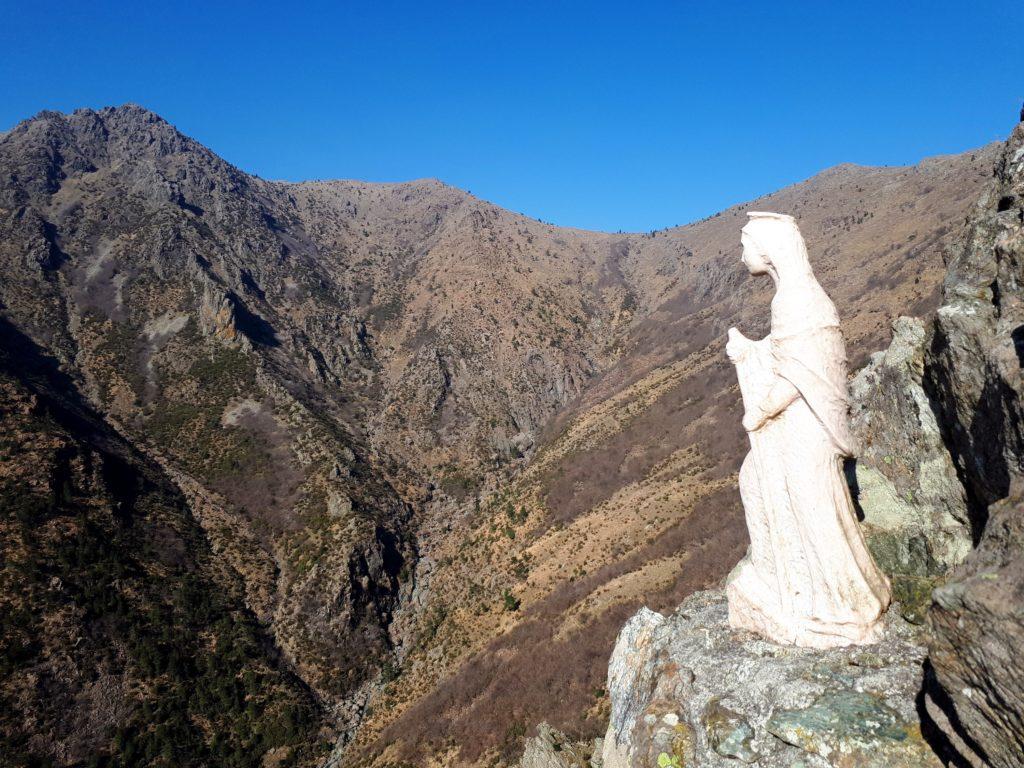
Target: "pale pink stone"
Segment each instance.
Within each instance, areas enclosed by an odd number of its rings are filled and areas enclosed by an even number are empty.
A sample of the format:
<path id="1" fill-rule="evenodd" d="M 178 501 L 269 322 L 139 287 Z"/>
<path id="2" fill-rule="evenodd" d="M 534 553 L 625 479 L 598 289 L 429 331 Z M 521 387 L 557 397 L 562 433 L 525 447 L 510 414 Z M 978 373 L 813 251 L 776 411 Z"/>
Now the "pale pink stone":
<path id="1" fill-rule="evenodd" d="M 776 642 L 818 648 L 875 642 L 881 630 L 880 618 L 892 599 L 889 582 L 875 564 L 865 544 L 843 474 L 843 458 L 854 454 L 847 422 L 847 384 L 845 347 L 835 307 L 813 275 L 804 241 L 792 216 L 753 212 L 742 231 L 743 261 L 752 275 L 771 275 L 777 290 L 771 306 L 771 335 L 755 342 L 732 327 L 726 349 L 737 370 L 745 410 L 743 421 L 752 445 L 739 474 L 739 485 L 751 542 L 748 552 L 730 575 L 727 587 L 730 623 L 735 627 L 753 630 Z"/>

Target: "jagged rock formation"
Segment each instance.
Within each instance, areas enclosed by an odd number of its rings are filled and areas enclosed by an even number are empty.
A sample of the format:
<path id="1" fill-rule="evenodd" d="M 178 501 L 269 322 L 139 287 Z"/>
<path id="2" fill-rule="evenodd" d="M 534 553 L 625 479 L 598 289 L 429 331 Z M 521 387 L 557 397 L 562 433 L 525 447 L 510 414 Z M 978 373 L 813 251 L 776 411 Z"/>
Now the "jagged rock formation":
<path id="1" fill-rule="evenodd" d="M 935 604 L 930 613 L 932 636 L 929 648 L 934 677 L 929 684 L 929 711 L 947 734 L 952 746 L 969 764 L 1005 767 L 1020 765 L 1024 749 L 1024 682 L 1018 657 L 1024 642 L 1024 504 L 1020 488 L 1024 459 L 1022 436 L 1024 332 L 1024 127 L 1021 123 L 1012 134 L 997 166 L 996 183 L 980 204 L 954 256 L 944 288 L 944 302 L 935 321 L 927 376 L 940 423 L 966 492 L 974 531 L 981 532 L 979 545 L 934 595 Z"/>
<path id="2" fill-rule="evenodd" d="M 725 596 L 719 591 L 695 593 L 668 617 L 644 609 L 631 618 L 620 634 L 609 664 L 610 722 L 603 746 L 603 768 L 640 768 L 644 766 L 722 768 L 746 764 L 775 768 L 803 765 L 809 768 L 937 768 L 942 764 L 921 735 L 915 702 L 920 686 L 925 650 L 915 629 L 893 613 L 888 614 L 883 641 L 872 646 L 818 651 L 778 645 L 729 626 Z"/>
<path id="3" fill-rule="evenodd" d="M 931 601 L 930 593 L 941 577 L 965 558 L 972 545 L 966 497 L 923 384 L 927 334 L 923 320 L 903 316 L 894 323 L 892 343 L 887 350 L 875 354 L 851 382 L 851 430 L 859 446 L 851 485 L 872 554 L 891 579 L 895 595 L 906 618 L 920 623 Z"/>
<path id="4" fill-rule="evenodd" d="M 928 649 L 932 673 L 927 682 L 926 695 L 927 714 L 944 733 L 942 748 L 972 766 L 997 766 L 1003 768 L 1019 765 L 1024 751 L 1024 678 L 1018 656 L 1024 644 L 1024 555 L 1024 502 L 1018 492 L 992 506 L 981 543 L 948 583 L 936 589 L 930 619 L 932 634 Z"/>
<path id="5" fill-rule="evenodd" d="M 995 184 L 982 199 L 962 240 L 957 243 L 943 287 L 943 302 L 937 313 L 926 366 L 926 383 L 945 433 L 945 439 L 964 485 L 976 537 L 985 525 L 985 507 L 1008 495 L 1012 479 L 1021 472 L 1024 441 L 1022 430 L 1021 369 L 1024 359 L 1024 297 L 1021 287 L 1024 265 L 1024 127 L 1018 126 L 1010 137 L 996 166 Z"/>
<path id="6" fill-rule="evenodd" d="M 316 721 L 339 739 L 336 761 L 385 760 L 417 748 L 467 762 L 515 757 L 533 726 L 546 717 L 560 730 L 597 735 L 607 709 L 601 670 L 617 628 L 645 594 L 667 605 L 725 572 L 745 545 L 729 492 L 742 435 L 725 427 L 738 397 L 713 343 L 728 325 L 760 315 L 766 297 L 741 286 L 735 234 L 740 207 L 693 225 L 642 235 L 614 235 L 556 228 L 500 209 L 433 180 L 379 186 L 352 182 L 271 183 L 246 175 L 143 108 L 41 114 L 0 136 L 0 314 L 63 370 L 65 387 L 181 494 L 218 567 L 239 584 L 239 597 L 277 663 L 312 693 Z M 817 272 L 840 305 L 852 351 L 859 359 L 887 341 L 892 305 L 924 312 L 935 305 L 943 246 L 988 174 L 993 147 L 904 168 L 837 167 L 758 202 L 797 215 L 812 248 L 823 255 Z M 117 752 L 112 727 L 95 734 L 97 749 Z M 264 754 L 253 748 L 244 760 L 258 764 Z M 558 685 L 566 695 L 552 700 L 547 686 Z"/>
<path id="7" fill-rule="evenodd" d="M 863 446 L 856 470 L 856 486 L 873 550 L 894 578 L 900 597 L 918 619 L 930 605 L 930 669 L 927 691 L 928 715 L 945 733 L 937 748 L 973 765 L 1017 766 L 1024 751 L 1024 703 L 1015 656 L 1024 637 L 1020 615 L 1024 599 L 1020 495 L 1011 491 L 1024 466 L 1022 435 L 1022 385 L 1024 302 L 1021 286 L 1024 257 L 1024 126 L 1016 127 L 996 165 L 995 180 L 977 206 L 962 237 L 953 245 L 940 308 L 930 322 L 903 317 L 896 323 L 893 344 L 853 380 L 854 425 Z"/>

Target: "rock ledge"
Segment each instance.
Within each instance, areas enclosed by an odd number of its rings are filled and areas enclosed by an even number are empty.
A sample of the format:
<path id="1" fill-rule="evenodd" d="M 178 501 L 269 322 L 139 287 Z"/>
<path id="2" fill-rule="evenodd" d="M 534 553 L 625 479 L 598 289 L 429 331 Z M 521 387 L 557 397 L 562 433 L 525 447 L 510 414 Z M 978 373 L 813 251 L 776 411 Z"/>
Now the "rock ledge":
<path id="1" fill-rule="evenodd" d="M 604 768 L 683 768 L 687 766 L 780 768 L 784 766 L 863 768 L 941 766 L 940 762 L 923 738 L 915 701 L 921 688 L 925 651 L 915 628 L 890 609 L 883 639 L 878 644 L 819 651 L 778 645 L 728 626 L 726 600 L 721 590 L 693 594 L 668 618 L 643 608 L 627 622 L 620 634 L 608 668 L 612 712 L 603 752 Z"/>

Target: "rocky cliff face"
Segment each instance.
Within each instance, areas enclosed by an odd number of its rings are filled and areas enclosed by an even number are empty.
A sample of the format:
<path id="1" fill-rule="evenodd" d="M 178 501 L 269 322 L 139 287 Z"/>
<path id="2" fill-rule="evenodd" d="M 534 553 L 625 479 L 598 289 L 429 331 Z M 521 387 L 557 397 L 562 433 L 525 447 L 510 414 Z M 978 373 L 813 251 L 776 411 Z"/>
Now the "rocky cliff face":
<path id="1" fill-rule="evenodd" d="M 943 302 L 931 322 L 900 318 L 892 346 L 854 380 L 855 424 L 865 445 L 855 473 L 866 524 L 876 555 L 896 577 L 901 597 L 918 616 L 929 605 L 929 672 L 926 683 L 927 718 L 944 731 L 939 748 L 973 765 L 1017 766 L 1024 751 L 1024 699 L 1019 694 L 1021 679 L 1014 658 L 1024 636 L 1020 615 L 1024 593 L 1019 482 L 1022 468 L 1022 364 L 1024 223 L 1024 126 L 1017 126 L 996 164 L 994 182 L 975 208 L 961 238 L 954 244 L 943 288 Z"/>
<path id="2" fill-rule="evenodd" d="M 873 556 L 892 581 L 894 594 L 905 617 L 920 624 L 931 601 L 931 590 L 951 568 L 962 562 L 972 545 L 967 498 L 923 382 L 928 334 L 924 320 L 903 316 L 894 323 L 893 341 L 887 351 L 876 353 L 850 384 L 852 431 L 859 444 L 857 460 L 852 463 L 851 486 Z"/>
<path id="3" fill-rule="evenodd" d="M 933 677 L 928 678 L 929 711 L 946 732 L 955 751 L 970 763 L 1005 767 L 1019 765 L 1024 749 L 1024 683 L 1017 657 L 1024 642 L 1024 507 L 1020 487 L 1024 456 L 1021 434 L 1024 313 L 1024 127 L 1021 123 L 1012 134 L 998 165 L 995 185 L 981 203 L 953 258 L 944 288 L 944 303 L 936 319 L 927 376 L 946 439 L 965 489 L 978 546 L 934 594 L 935 603 L 930 613 L 932 636 L 929 646 Z"/>
<path id="4" fill-rule="evenodd" d="M 143 108 L 128 107 L 39 114 L 0 137 L 0 311 L 12 330 L 58 367 L 63 387 L 183 501 L 211 568 L 234 585 L 229 611 L 251 622 L 284 691 L 312 704 L 302 727 L 339 741 L 334 762 L 404 760 L 418 750 L 459 762 L 512 759 L 530 729 L 543 718 L 577 735 L 602 730 L 608 702 L 601 677 L 616 630 L 647 594 L 667 606 L 719 577 L 745 544 L 731 489 L 742 438 L 734 418 L 737 394 L 716 341 L 733 322 L 757 327 L 767 296 L 742 277 L 736 238 L 743 206 L 687 226 L 637 236 L 559 229 L 509 212 L 432 180 L 382 186 L 349 182 L 271 183 L 246 175 Z M 798 215 L 818 260 L 819 273 L 840 304 L 853 352 L 861 359 L 887 341 L 893 305 L 927 312 L 937 301 L 942 249 L 989 174 L 994 147 L 903 168 L 838 167 L 755 203 Z M 70 761 L 48 747 L 50 717 L 7 732 L 30 735 L 32 750 L 59 763 Z M 278 747 L 313 760 L 285 737 L 238 749 L 253 764 Z M 111 755 L 124 750 L 114 722 L 96 730 L 94 748 Z M 24 461 L 9 476 L 48 487 L 47 463 Z M 956 504 L 921 516 L 951 515 L 949 546 L 936 559 L 959 557 Z M 81 483 L 76 505 L 108 497 L 102 484 Z M 176 697 L 165 698 L 175 717 L 203 721 Z M 17 656 L 16 675 L 31 674 L 35 658 Z M 16 363 L 8 371 L 13 387 L 30 387 Z M 143 706 L 134 724 L 162 722 Z M 221 582 L 201 581 L 209 593 L 225 590 Z M 913 546 L 893 542 L 895 557 Z"/>

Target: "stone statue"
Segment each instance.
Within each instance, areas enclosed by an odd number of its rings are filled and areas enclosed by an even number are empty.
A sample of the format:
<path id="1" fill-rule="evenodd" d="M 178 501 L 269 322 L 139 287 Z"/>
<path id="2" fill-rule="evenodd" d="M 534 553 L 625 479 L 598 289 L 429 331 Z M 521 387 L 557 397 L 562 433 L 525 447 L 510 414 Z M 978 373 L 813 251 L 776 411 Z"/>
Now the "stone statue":
<path id="1" fill-rule="evenodd" d="M 739 486 L 750 538 L 748 553 L 728 577 L 727 593 L 731 626 L 753 630 L 776 642 L 816 648 L 875 642 L 881 633 L 880 617 L 890 603 L 890 584 L 873 561 L 860 530 L 842 468 L 843 458 L 853 455 L 847 420 L 847 376 L 845 347 L 835 306 L 814 277 L 803 238 L 792 216 L 752 211 L 741 235 L 744 263 L 752 275 L 770 275 L 777 289 L 771 305 L 771 333 L 757 342 L 730 328 L 726 351 L 737 370 L 744 407 L 743 424 L 752 445 L 739 473 Z"/>

